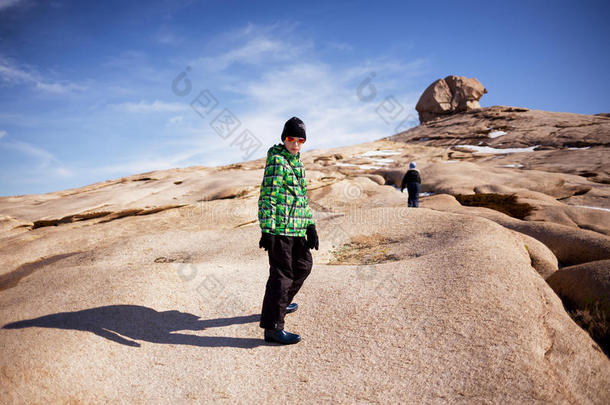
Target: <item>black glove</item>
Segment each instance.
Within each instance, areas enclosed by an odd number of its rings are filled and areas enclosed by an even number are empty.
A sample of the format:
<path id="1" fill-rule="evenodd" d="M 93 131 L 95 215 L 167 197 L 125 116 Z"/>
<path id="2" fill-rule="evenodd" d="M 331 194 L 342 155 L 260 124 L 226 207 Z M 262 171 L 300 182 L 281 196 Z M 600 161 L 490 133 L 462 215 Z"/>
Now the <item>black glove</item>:
<path id="1" fill-rule="evenodd" d="M 271 248 L 273 239 L 273 235 L 272 234 L 263 232 L 261 238 L 259 242 L 259 248 L 263 248 L 265 251 L 269 251 Z"/>
<path id="2" fill-rule="evenodd" d="M 307 235 L 306 244 L 310 250 L 315 248 L 317 251 L 319 247 L 319 240 L 316 229 L 314 224 L 312 224 L 307 227 L 306 234 Z"/>

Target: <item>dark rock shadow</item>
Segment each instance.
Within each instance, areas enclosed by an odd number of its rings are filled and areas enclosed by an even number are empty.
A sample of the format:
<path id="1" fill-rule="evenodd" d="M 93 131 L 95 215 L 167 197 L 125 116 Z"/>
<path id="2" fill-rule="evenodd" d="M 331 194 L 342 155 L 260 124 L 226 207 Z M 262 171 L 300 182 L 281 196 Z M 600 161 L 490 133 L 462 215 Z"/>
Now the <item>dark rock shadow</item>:
<path id="1" fill-rule="evenodd" d="M 205 347 L 226 347 L 251 348 L 261 345 L 266 345 L 263 339 L 209 336 L 200 336 L 176 332 L 185 330 L 198 331 L 208 328 L 250 323 L 259 321 L 260 314 L 202 320 L 196 315 L 175 310 L 159 312 L 151 308 L 135 305 L 110 305 L 73 312 L 64 312 L 47 315 L 37 318 L 15 322 L 4 325 L 2 329 L 18 329 L 30 327 L 40 327 L 88 331 L 114 342 L 134 347 L 141 345 L 134 340 L 139 340 L 163 344 L 178 344 Z"/>

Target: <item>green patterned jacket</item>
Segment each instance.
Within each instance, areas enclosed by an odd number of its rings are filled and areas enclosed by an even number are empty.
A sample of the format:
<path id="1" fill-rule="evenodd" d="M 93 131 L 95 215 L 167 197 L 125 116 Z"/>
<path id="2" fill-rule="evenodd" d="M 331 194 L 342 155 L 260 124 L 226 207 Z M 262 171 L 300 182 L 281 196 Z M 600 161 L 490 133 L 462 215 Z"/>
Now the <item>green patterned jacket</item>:
<path id="1" fill-rule="evenodd" d="M 305 169 L 300 159 L 300 154 L 292 155 L 281 143 L 270 148 L 267 154 L 266 164 L 258 202 L 258 217 L 262 232 L 278 235 L 305 237 L 307 225 L 314 224 L 312 213 L 308 203 L 307 188 L 305 177 Z"/>

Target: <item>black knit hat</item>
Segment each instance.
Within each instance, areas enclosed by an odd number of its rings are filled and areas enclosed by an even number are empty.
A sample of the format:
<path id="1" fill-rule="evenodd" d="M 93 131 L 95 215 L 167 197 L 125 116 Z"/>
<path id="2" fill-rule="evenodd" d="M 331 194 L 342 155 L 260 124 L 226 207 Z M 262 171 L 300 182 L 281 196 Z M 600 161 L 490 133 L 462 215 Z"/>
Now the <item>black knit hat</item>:
<path id="1" fill-rule="evenodd" d="M 296 117 L 292 117 L 285 123 L 283 131 L 281 135 L 282 142 L 287 136 L 294 137 L 300 137 L 306 139 L 306 129 L 305 125 L 302 120 Z"/>

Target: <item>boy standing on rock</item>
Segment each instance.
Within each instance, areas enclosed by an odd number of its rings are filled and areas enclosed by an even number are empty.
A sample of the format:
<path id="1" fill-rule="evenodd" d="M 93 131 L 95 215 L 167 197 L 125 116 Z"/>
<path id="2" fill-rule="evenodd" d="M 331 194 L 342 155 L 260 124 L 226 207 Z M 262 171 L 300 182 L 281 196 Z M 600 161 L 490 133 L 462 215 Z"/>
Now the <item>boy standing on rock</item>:
<path id="1" fill-rule="evenodd" d="M 412 207 L 417 208 L 419 205 L 419 195 L 420 191 L 421 179 L 419 172 L 416 168 L 416 162 L 411 162 L 409 166 L 409 170 L 405 174 L 402 181 L 401 186 L 401 193 L 407 185 L 408 195 L 408 207 Z"/>
<path id="2" fill-rule="evenodd" d="M 281 137 L 283 143 L 275 145 L 268 150 L 266 164 L 258 204 L 258 217 L 262 232 L 259 246 L 268 252 L 270 268 L 261 312 L 260 327 L 265 329 L 264 335 L 265 341 L 286 344 L 298 343 L 301 339 L 299 335 L 284 331 L 284 314 L 296 311 L 299 305 L 291 302 L 310 273 L 313 263 L 310 249 L 318 249 L 319 241 L 308 200 L 304 166 L 300 160 L 300 148 L 306 140 L 305 124 L 298 118 L 294 117 L 286 121 Z"/>

